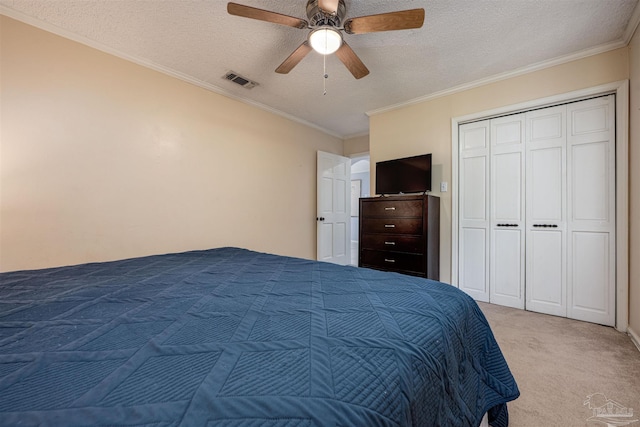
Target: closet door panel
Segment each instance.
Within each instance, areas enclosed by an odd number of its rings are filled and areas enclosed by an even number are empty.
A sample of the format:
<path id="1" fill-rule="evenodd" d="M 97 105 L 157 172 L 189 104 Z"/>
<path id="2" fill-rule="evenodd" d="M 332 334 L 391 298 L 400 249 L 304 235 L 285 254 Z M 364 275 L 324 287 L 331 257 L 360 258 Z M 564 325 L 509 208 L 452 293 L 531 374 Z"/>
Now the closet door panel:
<path id="1" fill-rule="evenodd" d="M 470 151 L 480 149 L 481 151 L 488 149 L 489 145 L 487 122 L 478 122 L 476 123 L 472 123 L 460 126 L 460 138 L 461 152 L 465 153 L 469 153 Z"/>
<path id="2" fill-rule="evenodd" d="M 564 107 L 552 107 L 535 111 L 527 114 L 527 124 L 528 138 L 527 143 L 533 143 L 546 142 L 550 140 L 564 139 L 565 110 Z"/>
<path id="3" fill-rule="evenodd" d="M 489 120 L 461 125 L 459 129 L 460 153 L 459 161 L 460 167 L 460 178 L 459 211 L 460 215 L 459 230 L 459 246 L 458 287 L 477 300 L 488 302 L 489 298 L 489 192 Z"/>
<path id="4" fill-rule="evenodd" d="M 572 213 L 571 220 L 576 221 L 611 221 L 609 209 L 611 201 L 607 190 L 610 186 L 611 171 L 609 169 L 609 156 L 608 141 L 600 141 L 591 143 L 575 145 L 570 148 L 571 192 L 571 203 Z"/>
<path id="5" fill-rule="evenodd" d="M 590 321 L 601 321 L 597 323 L 604 323 L 602 317 L 607 315 L 611 301 L 607 286 L 602 286 L 609 282 L 612 271 L 609 261 L 609 233 L 573 232 L 571 241 L 572 264 L 577 267 L 573 269 L 571 282 L 572 292 L 572 307 L 574 311 L 587 312 L 595 318 Z"/>
<path id="6" fill-rule="evenodd" d="M 493 175 L 492 188 L 493 201 L 492 199 L 493 217 L 496 221 L 503 222 L 520 222 L 523 216 L 521 200 L 524 198 L 523 189 L 523 153 L 519 152 L 511 152 L 513 153 L 497 154 L 492 156 Z"/>
<path id="7" fill-rule="evenodd" d="M 525 269 L 524 222 L 524 158 L 525 122 L 523 113 L 491 120 L 491 228 L 490 257 L 490 302 L 517 308 L 524 308 L 524 273 Z"/>
<path id="8" fill-rule="evenodd" d="M 523 250 L 524 242 L 522 230 L 506 230 L 496 230 L 493 232 L 491 256 L 492 254 L 491 288 L 490 301 L 497 304 L 504 305 L 516 308 L 524 308 L 523 288 L 524 280 L 524 273 Z"/>
<path id="9" fill-rule="evenodd" d="M 479 156 L 477 157 L 464 158 L 461 163 L 464 171 L 461 178 L 461 188 L 464 195 L 464 202 L 462 208 L 462 221 L 480 221 L 484 223 L 487 219 L 486 217 L 487 205 L 487 181 L 488 173 L 487 156 Z"/>
<path id="10" fill-rule="evenodd" d="M 568 317 L 613 326 L 615 322 L 615 134 L 614 95 L 574 103 L 567 106 L 567 123 L 568 145 L 567 151 L 568 197 L 568 239 Z"/>
<path id="11" fill-rule="evenodd" d="M 562 316 L 566 316 L 567 310 L 566 288 L 567 280 L 566 231 L 567 205 L 566 168 L 566 106 L 557 106 L 529 112 L 526 116 L 527 125 L 526 130 L 526 272 L 526 309 L 534 311 Z"/>
<path id="12" fill-rule="evenodd" d="M 568 105 L 569 123 L 569 132 L 570 136 L 573 140 L 578 141 L 582 138 L 589 140 L 593 140 L 593 134 L 599 134 L 606 137 L 615 127 L 614 103 L 615 95 L 607 96 L 573 103 Z"/>
<path id="13" fill-rule="evenodd" d="M 487 275 L 487 248 L 488 238 L 485 228 L 476 228 L 466 227 L 462 230 L 461 239 L 462 243 L 461 247 L 460 274 L 460 288 L 476 299 L 481 301 L 488 302 Z"/>
<path id="14" fill-rule="evenodd" d="M 527 152 L 529 176 L 527 183 L 529 195 L 527 202 L 528 214 L 528 220 L 533 222 L 554 221 L 563 221 L 563 200 L 565 196 L 564 181 L 564 147 L 557 146 L 546 148 L 533 149 Z"/>
<path id="15" fill-rule="evenodd" d="M 561 286 L 565 274 L 564 267 L 566 260 L 563 249 L 563 233 L 556 231 L 540 231 L 527 235 L 527 259 L 528 263 L 526 283 L 527 289 L 527 308 L 533 311 L 560 316 L 566 316 L 566 306 L 565 287 Z"/>
<path id="16" fill-rule="evenodd" d="M 522 146 L 524 142 L 524 123 L 523 121 L 524 115 L 520 114 L 506 117 L 494 119 L 491 122 L 491 132 L 492 146 L 493 148 L 510 146 Z"/>

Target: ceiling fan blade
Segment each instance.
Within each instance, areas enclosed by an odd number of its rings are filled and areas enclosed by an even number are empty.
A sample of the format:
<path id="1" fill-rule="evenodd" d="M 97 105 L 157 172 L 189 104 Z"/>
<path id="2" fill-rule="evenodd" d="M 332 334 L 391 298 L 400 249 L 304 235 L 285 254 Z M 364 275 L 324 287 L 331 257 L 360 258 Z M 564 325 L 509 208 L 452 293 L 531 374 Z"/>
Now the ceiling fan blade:
<path id="1" fill-rule="evenodd" d="M 309 41 L 304 41 L 275 71 L 280 74 L 286 74 L 290 72 L 312 49 L 308 42 Z"/>
<path id="2" fill-rule="evenodd" d="M 335 14 L 337 12 L 339 4 L 339 0 L 318 0 L 318 7 L 322 10 L 331 14 Z"/>
<path id="3" fill-rule="evenodd" d="M 356 79 L 362 78 L 369 74 L 369 70 L 345 41 L 342 45 L 336 52 L 337 57 L 339 58 Z"/>
<path id="4" fill-rule="evenodd" d="M 360 17 L 353 18 L 348 20 L 344 23 L 344 30 L 349 34 L 360 34 L 385 31 L 410 29 L 421 28 L 424 22 L 425 14 L 424 9 L 412 9 L 410 10 L 400 11 Z"/>
<path id="5" fill-rule="evenodd" d="M 307 28 L 308 26 L 308 22 L 302 19 L 260 9 L 231 2 L 229 2 L 227 8 L 228 13 L 232 15 L 254 19 L 302 29 Z"/>

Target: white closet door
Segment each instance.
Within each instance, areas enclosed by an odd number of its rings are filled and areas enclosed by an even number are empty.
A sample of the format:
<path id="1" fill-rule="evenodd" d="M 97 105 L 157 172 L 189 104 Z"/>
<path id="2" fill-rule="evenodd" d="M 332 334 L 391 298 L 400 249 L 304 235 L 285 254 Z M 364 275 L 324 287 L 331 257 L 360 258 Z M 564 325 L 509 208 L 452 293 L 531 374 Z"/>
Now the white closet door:
<path id="1" fill-rule="evenodd" d="M 566 242 L 567 227 L 566 140 L 566 106 L 558 106 L 530 112 L 526 114 L 526 250 L 526 306 L 529 310 L 567 317 L 566 279 L 567 275 Z"/>
<path id="2" fill-rule="evenodd" d="M 519 114 L 491 120 L 491 190 L 491 215 L 490 228 L 491 232 L 490 253 L 490 302 L 502 305 L 523 309 L 525 305 L 524 293 L 525 289 L 525 235 L 524 210 L 525 178 L 524 174 L 525 164 L 525 114 Z"/>
<path id="3" fill-rule="evenodd" d="M 489 167 L 489 121 L 483 121 L 459 126 L 460 159 L 459 212 L 459 260 L 458 287 L 477 300 L 489 302 L 489 199 L 488 195 Z"/>
<path id="4" fill-rule="evenodd" d="M 568 317 L 613 326 L 615 322 L 615 127 L 614 95 L 567 105 L 567 133 L 568 137 L 567 152 L 568 194 Z"/>
<path id="5" fill-rule="evenodd" d="M 460 126 L 459 243 L 458 267 L 459 287 L 478 300 L 613 326 L 615 322 L 616 213 L 615 208 L 615 97 L 610 95 L 483 121 Z"/>

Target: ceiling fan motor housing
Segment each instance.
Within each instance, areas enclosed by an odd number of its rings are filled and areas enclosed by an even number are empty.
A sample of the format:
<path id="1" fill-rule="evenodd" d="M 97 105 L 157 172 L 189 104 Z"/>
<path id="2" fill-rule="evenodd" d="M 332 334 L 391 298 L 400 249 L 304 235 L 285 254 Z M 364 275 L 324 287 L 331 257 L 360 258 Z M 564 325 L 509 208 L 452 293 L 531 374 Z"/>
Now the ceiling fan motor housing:
<path id="1" fill-rule="evenodd" d="M 309 0 L 306 9 L 310 27 L 318 27 L 323 26 L 340 27 L 343 19 L 346 13 L 346 6 L 344 0 L 339 0 L 338 7 L 335 14 L 328 13 L 319 8 L 318 0 Z"/>

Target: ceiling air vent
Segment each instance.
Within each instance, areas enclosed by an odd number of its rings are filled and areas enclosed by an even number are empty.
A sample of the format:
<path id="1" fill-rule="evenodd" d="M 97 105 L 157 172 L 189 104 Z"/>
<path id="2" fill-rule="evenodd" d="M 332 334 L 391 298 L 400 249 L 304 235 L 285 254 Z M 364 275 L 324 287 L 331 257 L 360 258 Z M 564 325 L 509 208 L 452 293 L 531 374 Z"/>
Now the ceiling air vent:
<path id="1" fill-rule="evenodd" d="M 225 79 L 233 82 L 237 84 L 242 86 L 247 89 L 251 89 L 259 84 L 246 78 L 232 71 L 228 71 L 223 77 Z"/>

